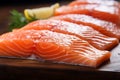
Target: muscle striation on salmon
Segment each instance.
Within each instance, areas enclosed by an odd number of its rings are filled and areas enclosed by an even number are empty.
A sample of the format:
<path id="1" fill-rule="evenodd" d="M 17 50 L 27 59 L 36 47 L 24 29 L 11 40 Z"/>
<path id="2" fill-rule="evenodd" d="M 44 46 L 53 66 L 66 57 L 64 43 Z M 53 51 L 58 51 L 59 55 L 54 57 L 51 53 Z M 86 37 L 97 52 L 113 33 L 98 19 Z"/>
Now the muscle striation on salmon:
<path id="1" fill-rule="evenodd" d="M 62 20 L 74 23 L 79 24 L 80 24 L 92 27 L 93 28 L 96 30 L 97 30 L 105 35 L 112 37 L 118 38 L 120 41 L 120 26 L 117 25 L 113 23 L 106 21 L 95 18 L 94 18 L 91 16 L 80 14 L 65 14 L 67 15 L 62 15 L 54 17 L 53 17 L 50 19 Z"/>
<path id="2" fill-rule="evenodd" d="M 23 30 L 19 31 L 16 31 L 4 34 L 0 36 L 0 56 L 23 57 L 27 57 L 33 54 L 38 57 L 44 60 L 53 62 L 62 63 L 70 64 L 75 65 L 80 65 L 92 67 L 96 67 L 100 65 L 103 62 L 109 59 L 110 57 L 110 53 L 109 51 L 105 51 L 99 50 L 91 46 L 88 42 L 77 37 L 76 36 L 59 33 L 54 32 L 46 30 Z"/>
<path id="3" fill-rule="evenodd" d="M 36 30 L 44 30 L 42 29 L 46 30 L 50 30 L 56 32 L 67 34 L 74 35 L 83 39 L 87 41 L 92 45 L 98 49 L 103 50 L 109 50 L 116 46 L 119 42 L 120 41 L 116 38 L 112 38 L 104 35 L 90 27 L 89 26 L 79 25 L 72 23 L 64 21 L 58 20 L 40 20 L 33 22 L 27 25 L 20 29 L 23 30 L 33 30 L 31 29 Z"/>
<path id="4" fill-rule="evenodd" d="M 88 4 L 84 5 L 80 5 L 74 6 L 63 6 L 55 10 L 55 15 L 54 13 L 55 16 L 67 14 L 84 14 L 92 16 L 96 18 L 100 18 L 98 19 L 109 21 L 114 23 L 118 25 L 119 23 L 120 25 L 120 9 L 117 7 L 112 6 L 100 5 L 92 4 L 94 5 Z"/>
<path id="5" fill-rule="evenodd" d="M 120 3 L 116 1 L 112 0 L 103 0 L 105 1 L 101 0 L 76 0 L 71 2 L 67 5 L 72 6 L 81 5 L 88 4 L 92 4 L 103 5 L 112 6 L 119 7 L 120 9 Z"/>

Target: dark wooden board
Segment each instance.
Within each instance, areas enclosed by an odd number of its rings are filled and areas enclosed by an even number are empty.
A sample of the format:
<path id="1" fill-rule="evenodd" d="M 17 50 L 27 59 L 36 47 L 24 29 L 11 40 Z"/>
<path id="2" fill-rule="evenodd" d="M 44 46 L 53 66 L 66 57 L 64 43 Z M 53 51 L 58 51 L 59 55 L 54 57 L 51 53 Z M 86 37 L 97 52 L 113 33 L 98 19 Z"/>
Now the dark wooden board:
<path id="1" fill-rule="evenodd" d="M 112 55 L 109 61 L 108 61 L 99 67 L 97 68 L 91 68 L 82 66 L 78 66 L 63 64 L 59 64 L 47 62 L 42 62 L 35 60 L 26 59 L 10 58 L 0 58 L 0 80 L 7 80 L 5 79 L 14 80 L 18 79 L 25 80 L 64 80 L 68 79 L 73 80 L 93 80 L 120 80 L 120 44 L 117 46 L 112 50 L 111 51 Z M 10 10 L 15 9 L 16 9 L 22 12 L 25 8 L 33 8 L 37 7 L 48 6 L 54 3 L 39 3 L 33 4 L 29 3 L 31 4 L 21 4 L 15 5 L 11 4 L 7 5 L 3 4 L 5 5 L 0 6 L 0 34 L 7 32 L 9 19 L 8 16 L 10 15 L 9 12 Z M 61 4 L 65 4 L 69 2 L 65 1 L 67 2 L 60 2 Z"/>

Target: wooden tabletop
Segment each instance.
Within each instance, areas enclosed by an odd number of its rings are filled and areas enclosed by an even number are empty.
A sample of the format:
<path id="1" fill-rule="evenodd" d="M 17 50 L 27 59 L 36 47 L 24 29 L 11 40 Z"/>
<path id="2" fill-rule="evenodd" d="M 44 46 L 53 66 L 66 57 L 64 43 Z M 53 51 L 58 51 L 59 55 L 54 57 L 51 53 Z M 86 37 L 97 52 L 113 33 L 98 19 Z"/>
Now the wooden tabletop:
<path id="1" fill-rule="evenodd" d="M 98 68 L 97 69 L 93 68 L 86 67 L 82 66 L 75 66 L 62 64 L 58 64 L 47 62 L 41 62 L 34 60 L 25 59 L 9 58 L 0 58 L 0 80 L 14 80 L 18 79 L 25 80 L 67 80 L 65 79 L 74 80 L 110 80 L 120 80 L 120 45 L 117 46 L 117 47 L 112 50 L 111 49 L 112 56 L 109 61 L 106 62 Z M 19 2 L 21 3 L 17 2 L 19 3 L 15 3 L 5 4 L 5 3 L 0 6 L 0 34 L 1 34 L 8 31 L 9 17 L 10 13 L 9 12 L 14 9 L 19 10 L 17 11 L 23 12 L 24 9 L 29 8 L 36 8 L 38 7 L 49 6 L 56 2 L 36 2 L 30 3 L 24 2 L 26 3 Z M 64 1 L 59 1 L 62 5 L 66 4 L 70 1 L 66 0 Z"/>

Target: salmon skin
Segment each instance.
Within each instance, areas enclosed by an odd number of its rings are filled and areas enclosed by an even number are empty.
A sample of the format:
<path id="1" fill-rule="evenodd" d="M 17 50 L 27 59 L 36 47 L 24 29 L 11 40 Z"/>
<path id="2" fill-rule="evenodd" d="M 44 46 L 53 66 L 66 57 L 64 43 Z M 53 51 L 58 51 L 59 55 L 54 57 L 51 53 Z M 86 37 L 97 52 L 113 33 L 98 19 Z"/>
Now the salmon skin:
<path id="1" fill-rule="evenodd" d="M 116 7 L 112 6 L 99 5 L 95 5 L 87 4 L 86 5 L 82 5 L 72 6 L 63 6 L 55 10 L 55 15 L 54 13 L 55 16 L 67 14 L 84 14 L 92 16 L 96 18 L 100 18 L 98 19 L 109 21 L 114 23 L 118 25 L 120 24 L 120 9 Z"/>
<path id="2" fill-rule="evenodd" d="M 91 46 L 88 42 L 81 39 L 75 36 L 63 34 L 62 33 L 58 33 L 46 30 L 24 30 L 20 31 L 16 31 L 5 34 L 4 33 L 1 37 L 0 35 L 0 56 L 11 56 L 24 57 L 30 55 L 30 53 L 31 53 L 44 60 L 46 60 L 59 63 L 63 63 L 77 65 L 81 65 L 85 66 L 96 67 L 100 65 L 103 62 L 109 59 L 110 57 L 110 52 L 108 51 L 102 51 L 95 48 Z"/>
<path id="3" fill-rule="evenodd" d="M 33 22 L 27 25 L 20 30 L 30 30 L 34 29 L 35 30 L 41 30 L 45 29 L 46 30 L 50 30 L 56 32 L 67 34 L 74 35 L 87 41 L 92 45 L 98 49 L 103 50 L 109 50 L 116 46 L 119 42 L 120 41 L 116 38 L 112 38 L 104 35 L 90 27 L 89 26 L 79 25 L 72 23 L 64 21 L 58 20 L 45 20 L 41 21 L 43 20 L 40 20 Z"/>
<path id="4" fill-rule="evenodd" d="M 103 0 L 105 1 L 101 0 L 77 0 L 73 1 L 67 5 L 72 6 L 80 5 L 89 4 L 94 4 L 103 5 L 112 6 L 119 7 L 120 9 L 120 3 L 116 1 L 110 0 Z"/>
<path id="5" fill-rule="evenodd" d="M 94 18 L 91 16 L 79 14 L 65 14 L 67 15 L 63 15 L 50 18 L 53 19 L 62 20 L 75 23 L 80 24 L 81 24 L 92 27 L 93 28 L 96 30 L 97 30 L 105 35 L 112 37 L 118 38 L 120 41 L 120 27 L 113 23 L 106 21 L 101 20 L 96 18 Z"/>

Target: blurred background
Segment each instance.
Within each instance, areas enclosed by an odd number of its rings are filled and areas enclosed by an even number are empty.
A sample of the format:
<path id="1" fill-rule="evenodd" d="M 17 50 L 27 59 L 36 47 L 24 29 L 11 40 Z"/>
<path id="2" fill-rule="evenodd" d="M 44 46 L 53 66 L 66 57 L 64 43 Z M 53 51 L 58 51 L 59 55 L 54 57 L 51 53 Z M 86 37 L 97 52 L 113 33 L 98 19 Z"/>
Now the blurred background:
<path id="1" fill-rule="evenodd" d="M 59 4 L 64 5 L 70 2 L 71 1 L 73 0 L 0 0 L 0 34 L 5 33 L 3 32 L 8 32 L 8 29 L 9 25 L 8 27 L 10 20 L 10 11 L 15 10 L 19 11 L 19 12 L 23 13 L 24 9 L 38 8 L 41 7 L 49 6 L 55 3 L 61 3 Z"/>
<path id="2" fill-rule="evenodd" d="M 18 4 L 24 4 L 37 3 L 51 3 L 63 1 L 73 1 L 71 0 L 0 0 L 0 4 L 4 5 L 9 4 L 15 4 L 13 5 Z"/>

